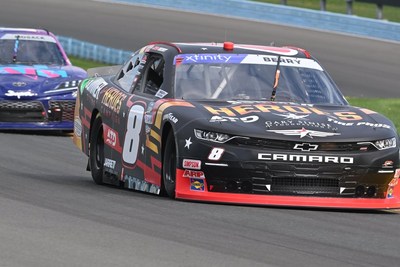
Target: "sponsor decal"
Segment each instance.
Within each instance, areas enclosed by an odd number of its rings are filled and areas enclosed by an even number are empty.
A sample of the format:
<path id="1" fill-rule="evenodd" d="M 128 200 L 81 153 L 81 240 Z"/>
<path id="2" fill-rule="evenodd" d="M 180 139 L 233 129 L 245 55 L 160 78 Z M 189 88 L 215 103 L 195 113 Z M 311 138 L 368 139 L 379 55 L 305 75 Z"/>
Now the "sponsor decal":
<path id="1" fill-rule="evenodd" d="M 55 39 L 53 37 L 46 35 L 38 35 L 20 34 L 16 34 L 8 33 L 4 35 L 0 38 L 3 39 L 14 40 L 18 38 L 20 40 L 25 40 L 40 41 L 44 41 L 49 42 L 56 43 Z"/>
<path id="2" fill-rule="evenodd" d="M 354 159 L 353 157 L 331 156 L 309 155 L 282 154 L 268 153 L 258 153 L 258 160 L 273 161 L 296 162 L 320 163 L 324 163 L 347 164 L 352 164 L 354 163 Z"/>
<path id="3" fill-rule="evenodd" d="M 165 52 L 169 49 L 161 47 L 157 46 L 153 46 L 151 49 L 155 51 L 161 52 Z"/>
<path id="4" fill-rule="evenodd" d="M 309 115 L 310 114 L 304 115 L 298 115 L 294 113 L 281 114 L 273 113 L 274 115 L 283 117 L 287 120 L 295 120 L 306 119 Z"/>
<path id="5" fill-rule="evenodd" d="M 18 98 L 19 100 L 22 97 L 28 97 L 37 96 L 38 94 L 31 91 L 33 90 L 23 91 L 18 91 L 8 90 L 7 93 L 5 93 L 6 96 L 13 97 L 13 96 Z"/>
<path id="6" fill-rule="evenodd" d="M 103 78 L 96 78 L 86 83 L 86 90 L 96 99 L 98 99 L 99 92 L 108 84 Z"/>
<path id="7" fill-rule="evenodd" d="M 144 116 L 144 120 L 145 124 L 150 124 L 150 126 L 153 122 L 153 115 L 151 114 L 145 114 Z"/>
<path id="8" fill-rule="evenodd" d="M 103 123 L 104 139 L 104 144 L 110 147 L 116 151 L 120 153 L 122 152 L 122 147 L 120 143 L 119 136 L 117 131 L 111 128 L 106 124 Z"/>
<path id="9" fill-rule="evenodd" d="M 169 114 L 164 114 L 163 116 L 163 120 L 168 120 L 174 123 L 175 125 L 178 121 L 178 119 L 171 113 L 167 113 Z"/>
<path id="10" fill-rule="evenodd" d="M 110 160 L 112 159 L 105 158 L 104 165 L 104 167 L 111 169 L 114 169 L 115 167 L 116 161 L 114 160 Z"/>
<path id="11" fill-rule="evenodd" d="M 153 184 L 147 182 L 141 179 L 136 178 L 128 175 L 125 175 L 124 178 L 125 183 L 125 187 L 136 190 L 146 192 L 155 194 L 159 194 L 160 192 L 160 187 Z"/>
<path id="12" fill-rule="evenodd" d="M 183 176 L 183 177 L 190 178 L 205 178 L 204 172 L 202 171 L 189 170 L 185 170 Z"/>
<path id="13" fill-rule="evenodd" d="M 74 121 L 74 132 L 77 137 L 81 137 L 82 131 L 82 125 L 81 121 L 79 117 L 76 117 Z"/>
<path id="14" fill-rule="evenodd" d="M 259 120 L 259 117 L 255 115 L 251 115 L 251 116 L 242 117 L 238 117 L 220 116 L 213 116 L 210 120 L 209 122 L 237 122 L 250 123 L 255 122 Z"/>
<path id="15" fill-rule="evenodd" d="M 295 144 L 294 148 L 293 149 L 309 152 L 307 151 L 313 151 L 318 149 L 318 145 L 316 144 L 304 143 L 300 143 L 302 144 Z"/>
<path id="16" fill-rule="evenodd" d="M 268 104 L 264 102 L 255 102 L 247 103 L 242 101 L 241 104 L 236 105 L 229 107 L 216 107 L 205 105 L 202 106 L 213 115 L 226 116 L 232 117 L 241 116 L 254 113 L 265 113 L 282 114 L 293 113 L 297 115 L 308 115 L 312 114 L 328 116 L 333 116 L 339 120 L 348 121 L 359 121 L 363 119 L 363 117 L 355 112 L 351 111 L 337 112 L 333 112 L 331 113 L 323 111 L 311 105 L 292 105 Z"/>
<path id="17" fill-rule="evenodd" d="M 185 139 L 185 146 L 183 146 L 189 150 L 190 149 L 190 145 L 194 143 L 191 141 L 191 137 L 187 138 L 189 139 Z"/>
<path id="18" fill-rule="evenodd" d="M 106 90 L 102 99 L 102 103 L 103 105 L 111 110 L 116 113 L 119 113 L 120 110 L 122 105 L 122 102 L 126 99 L 127 95 L 119 90 L 115 88 L 110 88 Z"/>
<path id="19" fill-rule="evenodd" d="M 394 189 L 393 187 L 389 187 L 387 193 L 387 198 L 391 198 L 395 197 L 393 195 L 393 190 L 394 192 L 393 188 Z"/>
<path id="20" fill-rule="evenodd" d="M 200 160 L 184 159 L 183 160 L 183 168 L 188 169 L 200 170 L 201 168 L 201 162 Z"/>
<path id="21" fill-rule="evenodd" d="M 389 160 L 385 161 L 382 165 L 382 168 L 392 168 L 394 164 L 395 163 L 391 160 Z"/>
<path id="22" fill-rule="evenodd" d="M 285 127 L 292 126 L 297 127 L 295 126 L 307 127 L 311 127 L 315 128 L 326 129 L 334 131 L 337 131 L 338 129 L 339 128 L 335 127 L 328 123 L 319 122 L 315 122 L 302 120 L 292 121 L 294 120 L 284 120 L 280 121 L 266 121 L 265 124 L 267 128 L 278 127 Z"/>
<path id="23" fill-rule="evenodd" d="M 199 191 L 203 192 L 205 191 L 204 180 L 205 179 L 190 178 L 190 190 L 195 191 Z"/>
<path id="24" fill-rule="evenodd" d="M 284 57 L 280 57 L 280 64 L 281 66 L 294 67 L 300 67 L 305 68 L 314 69 L 322 71 L 323 70 L 322 68 L 315 60 L 302 58 Z M 257 62 L 257 63 L 262 64 L 272 65 L 276 65 L 278 61 L 278 56 L 264 56 L 261 58 L 265 61 L 262 63 Z"/>
<path id="25" fill-rule="evenodd" d="M 163 98 L 169 93 L 161 89 L 159 89 L 155 95 L 155 97 L 162 98 Z"/>
<path id="26" fill-rule="evenodd" d="M 380 123 L 361 122 L 356 122 L 358 123 L 352 122 L 342 122 L 328 117 L 328 122 L 332 122 L 331 123 L 343 126 L 366 126 L 376 128 L 382 128 L 391 129 L 391 126 L 386 124 Z"/>
<path id="27" fill-rule="evenodd" d="M 321 131 L 308 130 L 304 128 L 296 130 L 266 130 L 269 132 L 278 133 L 276 134 L 281 134 L 289 136 L 299 136 L 300 138 L 307 137 L 311 138 L 311 139 L 315 137 L 327 137 L 340 135 L 340 133 L 323 132 Z"/>
<path id="28" fill-rule="evenodd" d="M 117 146 L 116 145 L 117 139 L 117 134 L 113 129 L 109 128 L 108 128 L 106 132 L 106 136 L 105 143 L 113 147 Z"/>
<path id="29" fill-rule="evenodd" d="M 246 55 L 242 55 L 222 54 L 181 54 L 176 57 L 175 56 L 174 64 L 177 64 L 177 62 L 184 64 L 201 63 L 233 63 L 239 63 L 244 59 Z"/>
<path id="30" fill-rule="evenodd" d="M 206 64 L 216 63 L 243 64 L 273 65 L 274 67 L 278 61 L 278 56 L 261 55 L 247 54 L 181 54 L 174 58 L 174 65 L 185 64 L 193 64 L 195 63 Z M 292 67 L 298 67 L 314 69 L 319 70 L 323 70 L 321 66 L 313 59 L 300 58 L 280 56 L 280 62 L 281 66 Z"/>

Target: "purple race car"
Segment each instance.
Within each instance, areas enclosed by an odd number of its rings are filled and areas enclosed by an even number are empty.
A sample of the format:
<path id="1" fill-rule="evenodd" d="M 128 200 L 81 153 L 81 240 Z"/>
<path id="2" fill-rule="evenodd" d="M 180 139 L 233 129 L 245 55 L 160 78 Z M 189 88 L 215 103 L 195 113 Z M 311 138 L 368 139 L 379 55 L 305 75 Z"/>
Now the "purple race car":
<path id="1" fill-rule="evenodd" d="M 76 96 L 79 82 L 87 76 L 86 70 L 72 66 L 60 43 L 52 33 L 46 30 L 38 29 L 4 28 L 0 28 L 0 129 L 7 129 L 28 130 L 32 129 L 45 130 L 73 130 L 73 119 Z"/>

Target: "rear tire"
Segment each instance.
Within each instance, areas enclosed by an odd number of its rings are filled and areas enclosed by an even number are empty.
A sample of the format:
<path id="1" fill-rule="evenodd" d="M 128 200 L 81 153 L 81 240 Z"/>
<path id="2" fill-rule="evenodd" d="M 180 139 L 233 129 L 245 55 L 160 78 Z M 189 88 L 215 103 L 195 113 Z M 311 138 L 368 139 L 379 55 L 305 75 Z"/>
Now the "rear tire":
<path id="1" fill-rule="evenodd" d="M 104 148 L 103 127 L 101 117 L 97 117 L 94 122 L 92 126 L 90 137 L 90 143 L 89 158 L 91 173 L 93 179 L 96 184 L 103 184 L 103 176 L 104 154 Z"/>
<path id="2" fill-rule="evenodd" d="M 166 139 L 166 142 L 163 153 L 163 172 L 162 170 L 163 183 L 165 191 L 168 196 L 173 199 L 175 198 L 176 178 L 176 174 L 177 158 L 175 142 L 174 136 L 172 131 L 170 131 Z"/>

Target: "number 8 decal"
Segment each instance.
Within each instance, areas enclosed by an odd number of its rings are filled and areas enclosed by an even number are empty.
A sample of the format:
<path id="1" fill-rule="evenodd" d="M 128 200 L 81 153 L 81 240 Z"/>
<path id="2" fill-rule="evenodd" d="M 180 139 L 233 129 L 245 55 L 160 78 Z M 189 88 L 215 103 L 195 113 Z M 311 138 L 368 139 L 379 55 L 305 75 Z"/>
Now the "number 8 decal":
<path id="1" fill-rule="evenodd" d="M 215 161 L 220 160 L 220 159 L 222 156 L 224 152 L 224 149 L 222 148 L 213 148 L 210 153 L 208 157 L 209 160 L 213 160 Z"/>
<path id="2" fill-rule="evenodd" d="M 129 164 L 133 164 L 136 162 L 139 148 L 140 134 L 142 128 L 142 124 L 144 112 L 144 107 L 137 105 L 133 105 L 129 112 L 127 123 L 127 130 L 125 136 L 123 148 L 123 153 L 122 155 L 123 161 Z"/>

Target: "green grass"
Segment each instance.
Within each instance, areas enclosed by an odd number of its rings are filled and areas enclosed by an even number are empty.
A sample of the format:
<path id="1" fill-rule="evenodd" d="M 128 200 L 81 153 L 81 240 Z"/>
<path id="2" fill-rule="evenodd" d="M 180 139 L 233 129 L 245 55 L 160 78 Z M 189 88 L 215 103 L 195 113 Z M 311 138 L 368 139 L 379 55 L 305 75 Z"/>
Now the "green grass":
<path id="1" fill-rule="evenodd" d="M 356 98 L 352 97 L 347 99 L 351 105 L 362 107 L 378 112 L 384 115 L 394 122 L 398 132 L 400 133 L 400 98 L 389 98 L 391 99 L 385 98 Z"/>
<path id="2" fill-rule="evenodd" d="M 376 18 L 376 4 L 353 1 L 353 15 L 370 18 Z M 320 0 L 287 0 L 287 5 L 292 6 L 311 9 L 320 10 Z M 400 22 L 400 7 L 395 7 L 387 5 L 383 7 L 383 19 L 394 22 Z M 346 14 L 346 1 L 342 0 L 326 0 L 326 7 L 327 11 L 339 13 Z M 253 1 L 269 3 L 276 4 L 281 4 L 281 0 L 253 0 Z"/>
<path id="3" fill-rule="evenodd" d="M 90 68 L 105 66 L 110 65 L 104 63 L 93 61 L 79 58 L 71 56 L 68 56 L 70 60 L 73 65 L 78 66 L 86 70 Z"/>
<path id="4" fill-rule="evenodd" d="M 384 115 L 393 121 L 399 133 L 400 131 L 400 98 L 389 99 L 375 98 L 358 98 L 352 97 L 347 99 L 351 105 L 367 108 L 375 111 L 380 113 Z M 74 57 L 69 57 L 73 65 L 81 67 L 87 69 L 96 67 L 107 66 L 107 64 L 99 62 L 91 61 Z"/>

